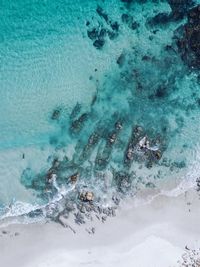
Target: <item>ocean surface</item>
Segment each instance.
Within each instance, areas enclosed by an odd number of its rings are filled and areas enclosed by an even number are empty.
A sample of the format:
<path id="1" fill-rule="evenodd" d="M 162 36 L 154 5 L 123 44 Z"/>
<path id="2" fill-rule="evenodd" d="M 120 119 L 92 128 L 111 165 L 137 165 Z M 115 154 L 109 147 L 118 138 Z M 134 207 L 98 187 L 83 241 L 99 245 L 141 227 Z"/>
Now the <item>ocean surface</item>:
<path id="1" fill-rule="evenodd" d="M 92 191 L 98 205 L 108 206 L 112 204 L 113 198 L 136 197 L 138 192 L 143 189 L 153 189 L 156 194 L 176 195 L 190 187 L 196 186 L 196 180 L 200 172 L 199 160 L 200 138 L 200 82 L 198 68 L 187 59 L 192 57 L 187 50 L 188 56 L 184 58 L 177 41 L 184 37 L 183 26 L 189 23 L 188 12 L 200 3 L 200 1 L 146 0 L 101 0 L 55 0 L 0 0 L 0 7 L 0 126 L 0 221 L 20 221 L 27 222 L 43 218 L 55 218 L 62 210 L 67 201 L 80 202 L 79 196 L 83 190 Z M 73 174 L 78 177 L 75 185 L 71 182 Z M 146 137 L 149 143 L 142 146 L 141 141 Z M 52 174 L 56 174 L 56 179 L 52 181 Z"/>

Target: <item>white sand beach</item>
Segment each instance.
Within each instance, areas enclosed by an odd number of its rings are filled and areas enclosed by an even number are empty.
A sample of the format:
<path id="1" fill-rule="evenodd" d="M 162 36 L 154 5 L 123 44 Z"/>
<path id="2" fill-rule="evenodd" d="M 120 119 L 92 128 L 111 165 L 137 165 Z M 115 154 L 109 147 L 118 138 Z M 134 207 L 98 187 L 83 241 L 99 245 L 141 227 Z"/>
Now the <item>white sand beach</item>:
<path id="1" fill-rule="evenodd" d="M 95 227 L 95 234 L 89 234 L 86 230 L 90 229 L 89 225 L 78 226 L 71 222 L 71 225 L 76 232 L 75 234 L 69 229 L 54 223 L 43 224 L 13 225 L 1 229 L 0 244 L 0 250 L 1 266 L 8 267 L 16 266 L 25 267 L 38 267 L 99 266 L 110 267 L 114 266 L 125 267 L 171 267 L 182 266 L 178 261 L 183 262 L 182 256 L 185 251 L 185 246 L 190 249 L 196 249 L 200 247 L 200 236 L 199 219 L 200 214 L 199 195 L 195 190 L 191 190 L 177 197 L 158 196 L 150 203 L 136 206 L 136 201 L 132 200 L 127 203 L 123 203 L 117 213 L 117 216 L 109 219 L 104 223 L 98 222 L 92 222 Z"/>

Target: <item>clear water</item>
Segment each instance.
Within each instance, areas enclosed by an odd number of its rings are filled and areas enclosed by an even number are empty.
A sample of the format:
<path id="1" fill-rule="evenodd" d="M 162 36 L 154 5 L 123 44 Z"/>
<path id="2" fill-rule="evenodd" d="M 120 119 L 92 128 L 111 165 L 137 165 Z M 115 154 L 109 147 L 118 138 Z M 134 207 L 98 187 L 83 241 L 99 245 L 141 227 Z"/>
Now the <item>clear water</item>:
<path id="1" fill-rule="evenodd" d="M 176 29 L 185 23 L 186 19 L 155 26 L 150 26 L 146 21 L 160 12 L 170 12 L 171 8 L 167 1 L 133 1 L 129 4 L 115 0 L 107 1 L 37 0 L 0 1 L 0 100 L 0 198 L 1 216 L 17 215 L 29 211 L 35 206 L 45 205 L 47 201 L 38 196 L 38 189 L 29 187 L 31 179 L 46 172 L 50 166 L 53 157 L 57 156 L 61 159 L 66 155 L 82 172 L 84 185 L 92 186 L 97 195 L 102 185 L 93 170 L 99 155 L 103 158 L 106 142 L 104 137 L 87 158 L 81 161 L 81 154 L 91 134 L 96 130 L 103 129 L 105 138 L 111 131 L 118 117 L 125 122 L 117 144 L 110 151 L 108 164 L 99 170 L 110 176 L 113 170 L 124 170 L 123 159 L 133 125 L 141 125 L 152 138 L 161 137 L 163 144 L 163 158 L 149 169 L 144 162 L 134 162 L 128 170 L 137 180 L 135 191 L 139 184 L 145 185 L 150 181 L 155 183 L 161 192 L 167 188 L 158 186 L 161 181 L 171 186 L 166 187 L 172 189 L 181 181 L 186 187 L 193 184 L 198 174 L 199 140 L 199 84 L 197 79 L 198 73 L 189 70 L 177 52 L 165 50 L 166 45 L 174 44 L 173 36 Z M 70 130 L 70 114 L 78 102 L 82 106 L 81 114 L 87 112 L 89 116 L 80 133 L 72 134 Z M 104 37 L 105 44 L 100 50 L 95 47 L 87 32 L 98 26 L 107 31 Z M 130 15 L 137 24 L 131 30 L 130 23 L 121 18 L 123 14 Z M 52 112 L 59 107 L 62 111 L 58 121 L 51 120 Z M 103 14 L 108 15 L 108 22 L 105 16 L 96 11 L 99 4 L 103 9 Z M 114 22 L 118 22 L 119 30 L 111 27 Z M 22 175 L 28 167 L 32 175 Z M 116 63 L 122 53 L 120 64 Z M 65 175 L 70 175 L 68 169 Z"/>

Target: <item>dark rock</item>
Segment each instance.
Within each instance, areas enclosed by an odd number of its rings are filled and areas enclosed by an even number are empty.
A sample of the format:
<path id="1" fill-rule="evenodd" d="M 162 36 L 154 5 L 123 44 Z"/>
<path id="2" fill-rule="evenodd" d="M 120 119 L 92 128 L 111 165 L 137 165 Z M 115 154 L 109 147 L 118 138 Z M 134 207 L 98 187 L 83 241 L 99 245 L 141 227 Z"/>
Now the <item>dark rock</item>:
<path id="1" fill-rule="evenodd" d="M 52 163 L 52 168 L 54 169 L 58 169 L 60 164 L 60 160 L 59 162 L 58 158 L 55 158 Z"/>
<path id="2" fill-rule="evenodd" d="M 136 30 L 139 26 L 140 24 L 135 21 L 131 23 L 130 27 L 132 30 Z"/>
<path id="3" fill-rule="evenodd" d="M 134 20 L 132 16 L 127 14 L 122 14 L 121 19 L 123 23 L 127 24 L 130 29 L 135 30 L 139 27 L 139 23 L 135 21 Z"/>
<path id="4" fill-rule="evenodd" d="M 99 205 L 98 208 L 98 212 L 100 215 L 103 211 L 103 207 L 102 209 Z"/>
<path id="5" fill-rule="evenodd" d="M 117 60 L 117 64 L 121 67 L 122 67 L 125 61 L 125 56 L 123 52 L 118 58 Z"/>
<path id="6" fill-rule="evenodd" d="M 155 189 L 155 184 L 151 182 L 147 182 L 149 183 L 146 183 L 146 187 L 149 188 L 153 189 L 154 187 Z"/>
<path id="7" fill-rule="evenodd" d="M 157 150 L 159 151 L 155 151 L 154 154 L 156 159 L 159 160 L 160 160 L 162 156 L 161 151 Z"/>
<path id="8" fill-rule="evenodd" d="M 110 24 L 110 25 L 112 29 L 112 30 L 117 31 L 119 30 L 119 26 L 118 22 L 114 22 Z"/>
<path id="9" fill-rule="evenodd" d="M 93 227 L 89 229 L 85 229 L 88 233 L 89 234 L 95 234 L 95 228 Z"/>
<path id="10" fill-rule="evenodd" d="M 59 214 L 58 221 L 63 227 L 68 227 L 68 218 L 64 217 L 66 216 L 60 215 Z"/>
<path id="11" fill-rule="evenodd" d="M 88 30 L 87 33 L 88 37 L 92 40 L 96 40 L 94 39 L 98 38 L 99 32 L 99 30 L 95 28 L 91 29 L 93 30 Z"/>
<path id="12" fill-rule="evenodd" d="M 74 214 L 75 218 L 75 222 L 80 225 L 80 224 L 84 224 L 85 223 L 84 216 L 79 212 L 78 212 Z"/>
<path id="13" fill-rule="evenodd" d="M 108 23 L 109 18 L 108 17 L 108 16 L 104 11 L 102 7 L 98 6 L 96 10 L 96 11 L 100 17 L 101 17 Z"/>
<path id="14" fill-rule="evenodd" d="M 161 13 L 160 13 L 155 16 L 152 18 L 148 20 L 148 24 L 151 26 L 163 25 L 167 23 L 171 20 L 171 18 L 169 14 L 165 12 Z"/>
<path id="15" fill-rule="evenodd" d="M 153 162 L 152 161 L 148 161 L 146 165 L 147 168 L 150 169 L 153 167 Z"/>
<path id="16" fill-rule="evenodd" d="M 108 162 L 109 161 L 105 158 L 106 159 L 102 158 L 98 158 L 100 157 L 98 155 L 95 160 L 95 167 L 97 167 L 97 169 L 101 169 L 102 170 L 103 169 L 107 166 Z"/>
<path id="17" fill-rule="evenodd" d="M 88 144 L 90 146 L 92 146 L 97 144 L 100 138 L 100 136 L 95 132 L 89 137 Z"/>
<path id="18" fill-rule="evenodd" d="M 28 216 L 32 218 L 38 217 L 39 216 L 43 216 L 43 212 L 42 209 L 38 209 L 34 210 L 28 213 Z"/>
<path id="19" fill-rule="evenodd" d="M 107 34 L 107 33 L 106 29 L 101 29 L 99 33 L 98 38 L 99 39 L 103 40 L 104 38 Z"/>
<path id="20" fill-rule="evenodd" d="M 127 151 L 126 154 L 126 159 L 129 161 L 133 159 L 133 157 L 134 151 L 132 147 L 130 146 Z"/>
<path id="21" fill-rule="evenodd" d="M 62 109 L 58 108 L 54 110 L 51 116 L 51 119 L 54 120 L 58 120 L 61 114 L 61 110 Z"/>
<path id="22" fill-rule="evenodd" d="M 112 215 L 113 217 L 116 216 L 116 212 L 114 208 L 112 208 Z"/>
<path id="23" fill-rule="evenodd" d="M 67 202 L 66 201 L 65 208 L 65 216 L 68 216 L 69 213 L 75 210 L 75 207 L 73 202 L 71 201 Z"/>
<path id="24" fill-rule="evenodd" d="M 200 105 L 200 99 L 199 97 L 196 101 L 198 105 L 199 107 Z"/>
<path id="25" fill-rule="evenodd" d="M 102 216 L 102 218 L 101 218 L 103 223 L 106 221 L 107 217 L 106 216 Z"/>
<path id="26" fill-rule="evenodd" d="M 115 178 L 118 190 L 122 192 L 124 194 L 128 192 L 126 191 L 129 191 L 131 187 L 131 178 L 129 174 L 124 172 L 119 172 L 115 174 Z"/>
<path id="27" fill-rule="evenodd" d="M 171 45 L 166 45 L 164 49 L 165 49 L 165 51 L 169 52 L 173 51 L 174 53 L 178 53 L 177 52 L 173 46 Z"/>
<path id="28" fill-rule="evenodd" d="M 97 48 L 97 49 L 101 49 L 104 45 L 105 44 L 105 40 L 97 39 L 99 40 L 95 40 L 93 43 L 93 46 Z"/>
<path id="29" fill-rule="evenodd" d="M 88 118 L 88 114 L 86 113 L 83 114 L 76 120 L 72 122 L 71 126 L 71 130 L 74 132 L 78 132 L 82 129 L 84 124 Z"/>
<path id="30" fill-rule="evenodd" d="M 151 57 L 146 55 L 142 57 L 142 60 L 145 61 L 150 61 L 151 59 Z"/>
<path id="31" fill-rule="evenodd" d="M 199 176 L 196 180 L 197 187 L 197 191 L 200 191 L 200 178 Z"/>
<path id="32" fill-rule="evenodd" d="M 167 91 L 166 87 L 161 86 L 160 85 L 156 91 L 155 96 L 155 97 L 160 98 L 162 98 L 166 96 Z"/>
<path id="33" fill-rule="evenodd" d="M 120 203 L 120 198 L 116 196 L 113 196 L 112 199 L 115 205 L 116 203 L 117 207 Z"/>
<path id="34" fill-rule="evenodd" d="M 130 23 L 128 22 L 132 21 L 132 16 L 131 16 L 127 14 L 122 14 L 121 18 L 122 22 L 126 23 Z"/>
<path id="35" fill-rule="evenodd" d="M 97 95 L 96 93 L 93 97 L 91 104 L 92 107 L 96 102 L 97 100 Z M 94 70 L 97 71 L 97 69 Z"/>
<path id="36" fill-rule="evenodd" d="M 132 135 L 132 139 L 136 138 L 134 137 L 139 137 L 143 135 L 144 130 L 140 125 L 139 127 L 138 125 L 134 127 Z"/>
<path id="37" fill-rule="evenodd" d="M 73 109 L 70 115 L 70 118 L 73 119 L 80 113 L 81 109 L 81 106 L 78 102 Z"/>
<path id="38" fill-rule="evenodd" d="M 113 145 L 116 141 L 117 137 L 117 133 L 114 132 L 109 136 L 108 141 L 110 145 Z"/>
<path id="39" fill-rule="evenodd" d="M 122 130 L 123 126 L 122 122 L 120 120 L 116 122 L 115 125 L 115 129 L 118 131 Z"/>
<path id="40" fill-rule="evenodd" d="M 186 163 L 183 161 L 179 161 L 181 162 L 173 162 L 172 166 L 176 167 L 177 168 L 181 169 L 186 167 Z"/>
<path id="41" fill-rule="evenodd" d="M 79 197 L 81 201 L 86 202 L 90 202 L 94 200 L 94 196 L 93 192 L 92 192 L 86 191 L 88 192 L 82 192 Z"/>
<path id="42" fill-rule="evenodd" d="M 114 40 L 118 35 L 117 33 L 113 31 L 107 30 L 107 33 L 110 40 Z"/>
<path id="43" fill-rule="evenodd" d="M 79 176 L 79 173 L 76 173 L 70 176 L 70 180 L 72 184 L 76 183 Z"/>
<path id="44" fill-rule="evenodd" d="M 150 99 L 154 100 L 156 98 L 160 99 L 166 97 L 167 95 L 167 88 L 164 86 L 159 86 L 156 90 L 154 94 L 150 95 L 149 98 Z"/>

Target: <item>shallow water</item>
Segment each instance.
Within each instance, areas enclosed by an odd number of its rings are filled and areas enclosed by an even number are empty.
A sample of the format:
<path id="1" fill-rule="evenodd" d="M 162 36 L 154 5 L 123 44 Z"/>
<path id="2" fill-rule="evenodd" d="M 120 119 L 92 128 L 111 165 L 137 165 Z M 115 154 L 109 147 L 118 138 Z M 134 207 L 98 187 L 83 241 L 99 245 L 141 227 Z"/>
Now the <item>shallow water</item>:
<path id="1" fill-rule="evenodd" d="M 91 190 L 106 202 L 112 198 L 113 191 L 125 195 L 135 195 L 139 189 L 152 186 L 161 191 L 172 190 L 181 182 L 185 187 L 194 185 L 199 172 L 198 163 L 199 151 L 199 91 L 198 70 L 193 70 L 182 60 L 174 39 L 176 30 L 187 21 L 186 14 L 191 5 L 185 5 L 184 14 L 181 19 L 156 23 L 150 19 L 162 12 L 171 12 L 170 4 L 166 1 L 118 1 L 74 1 L 22 1 L 2 1 L 0 29 L 0 96 L 1 100 L 0 113 L 0 204 L 2 217 L 21 214 L 56 201 L 72 191 L 67 178 L 75 172 L 80 172 L 79 190 L 85 187 Z M 153 146 L 157 142 L 162 155 L 161 159 L 150 161 L 142 152 L 131 163 L 125 164 L 126 150 L 131 137 L 132 128 L 138 125 L 144 129 L 141 138 L 147 135 Z M 46 174 L 56 157 L 62 163 L 58 173 L 57 184 L 49 195 L 45 193 Z M 117 140 L 112 146 L 108 141 L 117 121 L 123 122 L 123 129 L 117 132 Z M 88 147 L 88 140 L 92 133 L 98 133 L 97 141 Z M 126 173 L 128 178 L 124 179 L 122 173 Z"/>

